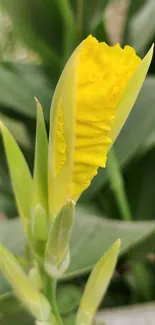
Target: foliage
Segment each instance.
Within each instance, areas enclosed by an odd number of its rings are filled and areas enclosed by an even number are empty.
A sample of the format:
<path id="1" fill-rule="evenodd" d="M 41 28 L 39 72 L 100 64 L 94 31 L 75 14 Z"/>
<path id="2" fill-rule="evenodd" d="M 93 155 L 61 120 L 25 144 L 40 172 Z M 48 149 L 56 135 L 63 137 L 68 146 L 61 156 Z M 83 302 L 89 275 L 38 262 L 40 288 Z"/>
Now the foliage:
<path id="1" fill-rule="evenodd" d="M 120 171 L 120 178 L 110 178 L 107 170 L 100 170 L 90 187 L 83 195 L 79 205 L 71 243 L 72 256 L 71 265 L 63 280 L 65 282 L 59 284 L 62 312 L 68 324 L 72 322 L 87 275 L 93 266 L 114 240 L 120 237 L 122 241 L 121 257 L 117 272 L 120 276 L 115 276 L 106 299 L 104 305 L 111 306 L 155 299 L 154 291 L 155 283 L 154 279 L 155 265 L 154 253 L 155 241 L 155 225 L 154 221 L 155 203 L 154 167 L 155 159 L 155 108 L 155 63 L 154 58 L 148 75 L 140 95 L 126 124 L 118 138 L 114 147 L 117 161 Z M 53 89 L 68 57 L 77 44 L 86 36 L 91 33 L 99 39 L 110 43 L 106 23 L 103 19 L 103 15 L 111 1 L 106 0 L 102 1 L 98 0 L 94 1 L 77 0 L 32 1 L 20 0 L 1 0 L 0 2 L 9 15 L 13 28 L 13 35 L 17 35 L 24 46 L 34 53 L 34 58 L 39 58 L 36 63 L 32 62 L 23 62 L 4 60 L 2 54 L 0 64 L 0 117 L 9 128 L 20 145 L 31 169 L 34 153 L 35 124 L 36 114 L 34 97 L 38 98 L 44 109 L 45 118 L 48 127 L 50 105 Z M 140 55 L 144 55 L 155 40 L 155 30 L 154 17 L 155 5 L 154 0 L 144 0 L 138 1 L 130 0 L 123 32 L 122 44 L 129 44 L 134 46 Z M 15 217 L 17 213 L 7 170 L 2 143 L 0 143 L 1 154 L 0 165 L 0 211 L 10 217 Z M 24 254 L 24 240 L 18 220 L 14 219 L 2 222 L 0 232 L 0 239 L 18 256 Z M 22 307 L 9 295 L 1 298 L 0 305 L 0 312 L 3 313 L 2 324 L 6 325 L 11 324 L 14 317 L 14 323 L 31 324 L 32 319 L 27 314 L 23 314 Z M 124 199 L 129 207 L 132 220 L 128 222 L 120 220 L 124 218 L 120 205 L 124 204 Z M 11 289 L 1 276 L 0 281 L 0 292 L 4 294 Z M 10 312 L 6 313 L 6 302 L 10 308 Z M 141 283 L 137 274 L 141 274 Z M 123 195 L 117 195 L 120 190 Z M 120 188 L 120 179 L 123 184 Z"/>

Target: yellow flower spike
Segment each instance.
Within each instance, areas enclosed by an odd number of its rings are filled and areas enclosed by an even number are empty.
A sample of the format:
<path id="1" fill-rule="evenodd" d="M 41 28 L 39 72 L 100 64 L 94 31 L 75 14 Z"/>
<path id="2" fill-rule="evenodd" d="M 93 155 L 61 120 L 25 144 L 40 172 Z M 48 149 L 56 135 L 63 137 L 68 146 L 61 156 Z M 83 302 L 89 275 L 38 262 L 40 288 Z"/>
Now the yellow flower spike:
<path id="1" fill-rule="evenodd" d="M 110 47 L 104 43 L 99 43 L 94 37 L 89 36 L 76 49 L 69 60 L 59 80 L 54 96 L 51 109 L 51 123 L 49 153 L 49 204 L 50 212 L 52 219 L 58 213 L 67 200 L 72 200 L 76 202 L 83 191 L 89 186 L 91 181 L 96 174 L 99 167 L 105 167 L 107 158 L 107 153 L 124 123 L 138 95 L 150 64 L 152 56 L 152 48 L 142 62 L 136 54 L 133 48 L 126 46 L 122 50 L 119 44 Z"/>

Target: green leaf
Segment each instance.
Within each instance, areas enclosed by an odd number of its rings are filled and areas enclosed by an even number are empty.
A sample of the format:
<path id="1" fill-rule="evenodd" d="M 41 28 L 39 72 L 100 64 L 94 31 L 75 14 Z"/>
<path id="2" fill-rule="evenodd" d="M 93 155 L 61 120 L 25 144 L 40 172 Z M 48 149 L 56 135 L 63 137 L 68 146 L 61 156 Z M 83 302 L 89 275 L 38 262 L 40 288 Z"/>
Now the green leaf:
<path id="1" fill-rule="evenodd" d="M 79 305 L 81 297 L 81 292 L 80 288 L 74 285 L 68 284 L 63 284 L 58 286 L 57 295 L 57 299 L 59 310 L 61 315 L 64 316 L 71 313 L 76 310 L 76 309 Z"/>
<path id="2" fill-rule="evenodd" d="M 22 153 L 19 147 L 11 134 L 8 130 L 3 124 L 1 121 L 1 129 L 4 145 L 8 163 L 12 182 L 14 192 L 17 204 L 21 218 L 25 227 L 26 227 L 27 223 L 27 220 L 30 216 L 30 211 L 32 200 L 32 180 L 30 172 L 28 166 Z"/>
<path id="3" fill-rule="evenodd" d="M 57 3 L 60 13 L 64 28 L 63 45 L 63 50 L 64 60 L 63 58 L 64 64 L 66 61 L 72 53 L 75 47 L 76 31 L 76 26 L 74 17 L 73 12 L 70 5 L 69 0 L 57 0 Z"/>
<path id="4" fill-rule="evenodd" d="M 92 272 L 91 273 L 85 288 L 77 315 L 77 323 L 78 325 L 83 324 L 87 325 L 92 324 L 92 321 L 95 314 L 98 308 L 100 303 L 106 292 L 107 288 L 109 284 L 115 268 L 119 252 L 120 246 L 120 240 L 117 240 L 112 246 L 99 261 L 95 266 Z"/>
<path id="5" fill-rule="evenodd" d="M 144 6 L 144 5 L 147 1 L 148 0 L 144 0 L 134 1 L 130 0 L 129 3 L 130 16 L 131 16 L 140 10 L 140 8 Z"/>
<path id="6" fill-rule="evenodd" d="M 126 20 L 124 28 L 123 37 L 124 35 L 123 40 L 123 45 L 129 44 L 130 42 L 130 36 L 129 38 L 130 30 L 130 24 L 132 17 L 136 13 L 140 10 L 141 10 L 141 7 L 143 7 L 147 1 L 148 0 L 142 0 L 136 1 L 130 0 L 128 6 L 128 8 Z"/>
<path id="7" fill-rule="evenodd" d="M 45 209 L 46 213 L 48 212 L 48 142 L 46 128 L 42 108 L 38 100 L 36 100 L 37 110 L 37 117 L 36 138 L 35 153 L 34 174 L 34 200 L 33 205 L 35 210 L 36 205 L 39 204 Z"/>
<path id="8" fill-rule="evenodd" d="M 120 255 L 122 256 L 128 253 L 131 261 L 143 260 L 148 252 L 154 252 L 155 248 L 155 221 L 131 222 L 127 222 L 115 220 L 104 219 L 94 208 L 92 212 L 86 206 L 78 205 L 76 208 L 76 216 L 71 241 L 71 263 L 69 268 L 63 279 L 77 277 L 84 273 L 88 273 L 101 257 L 109 248 L 117 238 L 121 238 L 121 248 Z M 23 230 L 20 226 L 20 222 L 18 218 L 17 220 L 4 221 L 1 226 L 0 231 L 0 242 L 2 242 L 17 255 L 22 254 L 24 250 Z M 0 283 L 0 289 L 1 287 L 1 281 Z"/>
<path id="9" fill-rule="evenodd" d="M 134 261 L 140 260 L 145 258 L 146 254 L 155 250 L 155 225 L 154 221 L 138 222 L 133 222 L 115 221 L 107 219 L 101 218 L 100 214 L 96 210 L 96 213 L 92 213 L 84 206 L 79 205 L 76 209 L 76 215 L 75 222 L 72 235 L 71 244 L 71 263 L 69 268 L 64 278 L 76 277 L 82 274 L 89 272 L 101 257 L 109 248 L 112 244 L 117 238 L 121 238 L 121 248 L 120 255 L 129 254 L 131 260 Z"/>
<path id="10" fill-rule="evenodd" d="M 16 324 L 25 325 L 32 325 L 34 322 L 33 318 L 28 313 L 15 297 L 11 294 L 5 294 L 7 295 L 0 296 L 0 309 L 1 321 L 1 325 L 18 325 Z"/>
<path id="11" fill-rule="evenodd" d="M 96 27 L 93 32 L 93 36 L 96 37 L 99 42 L 103 42 L 103 41 L 107 43 L 108 45 L 109 41 L 106 29 L 106 27 L 102 16 L 101 22 L 100 20 L 98 24 Z"/>
<path id="12" fill-rule="evenodd" d="M 132 209 L 132 214 L 135 220 L 154 220 L 155 198 L 155 185 L 154 187 L 155 171 L 154 165 L 155 159 L 155 148 L 154 148 L 148 152 L 147 155 L 142 156 L 130 165 L 125 174 L 126 184 L 126 190 L 128 194 L 128 198 Z M 154 143 L 155 146 L 155 140 Z"/>
<path id="13" fill-rule="evenodd" d="M 0 114 L 0 119 L 9 129 L 18 143 L 22 146 L 26 148 L 30 148 L 31 146 L 30 140 L 27 133 L 24 123 L 20 122 L 8 117 L 1 113 Z"/>
<path id="14" fill-rule="evenodd" d="M 17 33 L 21 39 L 26 45 L 37 53 L 42 57 L 44 62 L 48 68 L 48 74 L 50 70 L 51 76 L 57 79 L 60 73 L 62 66 L 61 58 L 63 51 L 64 26 L 61 15 L 60 9 L 57 0 L 52 1 L 44 0 L 46 1 L 39 0 L 36 2 L 31 0 L 28 4 L 26 0 L 14 0 L 14 4 L 13 7 L 9 0 L 1 0 L 0 2 L 7 11 L 13 23 L 14 28 Z"/>
<path id="15" fill-rule="evenodd" d="M 50 105 L 52 94 L 52 86 L 50 86 L 45 77 L 43 72 L 39 66 L 32 65 L 28 64 L 14 64 L 10 62 L 1 64 L 0 67 L 0 105 L 3 107 L 14 111 L 12 112 L 17 112 L 31 118 L 36 118 L 36 110 L 34 98 L 36 96 L 40 100 L 44 107 L 44 111 L 46 120 L 50 119 L 49 118 L 49 113 Z M 5 115 L 8 112 L 5 110 Z"/>
<path id="16" fill-rule="evenodd" d="M 134 15 L 130 22 L 129 29 L 129 43 L 135 48 L 137 52 L 142 53 L 146 49 L 148 44 L 154 36 L 155 30 L 155 18 L 154 20 L 155 12 L 155 4 L 154 0 L 148 0 L 150 1 L 146 1 L 145 5 L 143 5 L 139 11 Z"/>
<path id="17" fill-rule="evenodd" d="M 12 253 L 18 256 L 24 254 L 25 237 L 22 226 L 19 219 L 15 218 L 17 219 L 9 220 L 8 220 L 1 222 L 0 231 L 0 242 L 4 243 L 7 248 L 12 251 Z M 4 277 L 0 274 L 0 294 L 2 294 L 8 291 L 11 287 L 9 283 L 7 282 L 6 281 Z"/>
<path id="18" fill-rule="evenodd" d="M 63 319 L 64 325 L 75 325 L 76 319 L 76 313 L 72 313 L 70 314 L 65 317 L 63 317 Z"/>
<path id="19" fill-rule="evenodd" d="M 82 0 L 70 0 L 70 4 L 71 3 L 77 19 L 76 24 L 77 22 L 77 28 L 79 36 L 80 34 L 81 39 L 85 37 L 89 34 L 93 32 L 101 20 L 103 16 L 103 12 L 105 8 L 109 1 L 110 0 L 96 0 L 94 4 L 94 0 L 88 0 L 90 1 Z"/>
<path id="20" fill-rule="evenodd" d="M 154 129 L 155 111 L 154 105 L 155 101 L 155 91 L 154 93 L 155 85 L 155 77 L 148 77 L 145 82 L 137 101 L 133 109 L 114 146 L 116 151 L 118 162 L 121 168 L 125 167 L 131 160 L 139 154 L 141 149 L 148 140 Z M 98 191 L 104 186 L 108 180 L 107 173 L 106 169 L 99 169 L 98 175 L 92 181 L 91 185 L 88 189 L 84 194 L 81 201 L 88 201 L 97 195 Z M 146 146 L 146 151 L 149 150 L 149 146 Z M 142 152 L 144 155 L 144 150 Z"/>

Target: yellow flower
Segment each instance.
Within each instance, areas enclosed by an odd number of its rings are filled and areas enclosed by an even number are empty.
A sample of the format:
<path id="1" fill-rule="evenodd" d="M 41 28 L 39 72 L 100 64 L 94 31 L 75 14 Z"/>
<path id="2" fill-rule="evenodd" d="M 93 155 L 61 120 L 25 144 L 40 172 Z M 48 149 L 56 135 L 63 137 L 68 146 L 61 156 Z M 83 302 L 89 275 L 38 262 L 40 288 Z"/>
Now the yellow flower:
<path id="1" fill-rule="evenodd" d="M 127 117 L 137 97 L 143 83 L 151 61 L 153 49 L 151 49 L 143 60 L 138 57 L 133 48 L 126 46 L 122 49 L 119 44 L 111 47 L 104 43 L 100 43 L 93 37 L 89 35 L 76 49 L 69 60 L 61 76 L 55 91 L 52 103 L 51 112 L 51 122 L 49 152 L 49 206 L 52 219 L 69 199 L 76 202 L 83 191 L 89 186 L 92 179 L 97 173 L 98 168 L 106 166 L 107 155 L 108 151 L 115 140 Z"/>

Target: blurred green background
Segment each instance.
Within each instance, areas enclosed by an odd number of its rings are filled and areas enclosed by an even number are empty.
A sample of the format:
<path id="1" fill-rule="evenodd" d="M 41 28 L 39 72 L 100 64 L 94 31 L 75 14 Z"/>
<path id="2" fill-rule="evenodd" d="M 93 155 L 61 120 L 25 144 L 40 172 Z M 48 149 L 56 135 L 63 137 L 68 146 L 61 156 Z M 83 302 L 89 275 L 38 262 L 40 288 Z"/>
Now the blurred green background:
<path id="1" fill-rule="evenodd" d="M 154 57 L 147 77 L 139 97 L 128 120 L 109 155 L 108 164 L 106 170 L 100 170 L 90 187 L 82 196 L 78 204 L 74 229 L 71 244 L 72 259 L 70 268 L 59 285 L 58 292 L 58 301 L 61 312 L 66 324 L 74 324 L 74 318 L 86 280 L 92 267 L 113 241 L 119 237 L 123 240 L 120 259 L 110 287 L 101 308 L 119 306 L 155 300 L 155 57 Z M 100 41 L 106 41 L 110 46 L 118 42 L 123 46 L 128 44 L 134 47 L 142 58 L 155 40 L 155 0 L 149 0 L 18 0 L 0 0 L 0 118 L 9 128 L 21 147 L 32 170 L 34 154 L 36 113 L 34 98 L 36 96 L 42 104 L 48 129 L 50 105 L 54 89 L 66 61 L 76 46 L 90 33 Z M 29 266 L 23 258 L 24 254 L 24 237 L 19 221 L 11 186 L 2 143 L 0 138 L 0 240 L 18 256 L 27 270 Z M 0 325 L 18 324 L 23 325 L 33 324 L 33 320 L 23 309 L 12 295 L 10 286 L 0 274 Z"/>

